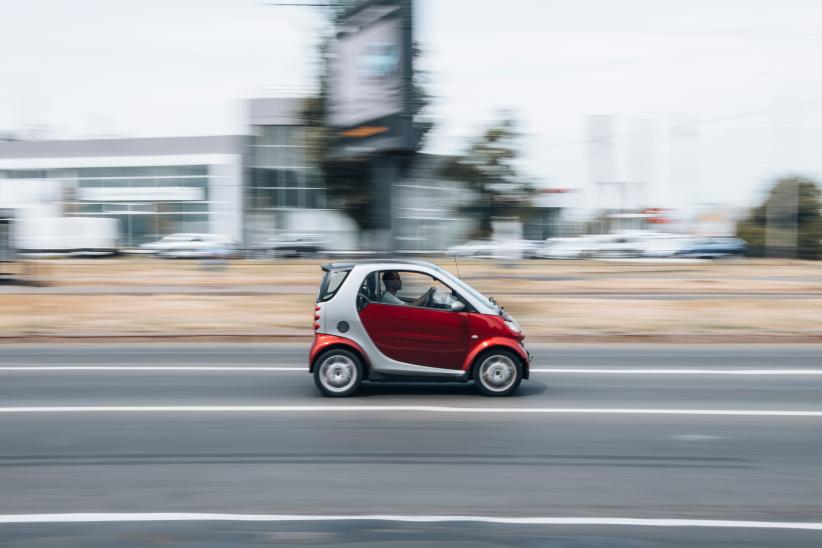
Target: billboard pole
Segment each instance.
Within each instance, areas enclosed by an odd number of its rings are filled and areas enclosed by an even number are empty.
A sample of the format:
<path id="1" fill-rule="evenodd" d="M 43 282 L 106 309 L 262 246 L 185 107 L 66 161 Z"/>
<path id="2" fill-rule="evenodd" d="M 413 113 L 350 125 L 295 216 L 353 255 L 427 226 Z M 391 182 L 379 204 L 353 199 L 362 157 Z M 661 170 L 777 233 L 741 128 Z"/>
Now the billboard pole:
<path id="1" fill-rule="evenodd" d="M 394 187 L 399 177 L 400 167 L 400 158 L 396 153 L 386 152 L 369 159 L 372 196 L 372 208 L 371 213 L 372 225 L 375 229 L 371 245 L 375 251 L 388 252 L 395 250 L 393 201 Z"/>
<path id="2" fill-rule="evenodd" d="M 409 156 L 414 154 L 417 143 L 413 125 L 414 100 L 413 83 L 413 0 L 399 0 L 401 15 L 400 35 L 402 56 L 402 110 L 399 114 L 399 130 L 404 147 L 398 150 L 390 150 L 386 151 L 384 178 L 378 192 L 385 193 L 385 197 L 378 194 L 383 201 L 387 217 L 387 236 L 388 250 L 393 252 L 398 249 L 396 235 L 397 220 L 396 216 L 395 197 L 405 161 Z"/>

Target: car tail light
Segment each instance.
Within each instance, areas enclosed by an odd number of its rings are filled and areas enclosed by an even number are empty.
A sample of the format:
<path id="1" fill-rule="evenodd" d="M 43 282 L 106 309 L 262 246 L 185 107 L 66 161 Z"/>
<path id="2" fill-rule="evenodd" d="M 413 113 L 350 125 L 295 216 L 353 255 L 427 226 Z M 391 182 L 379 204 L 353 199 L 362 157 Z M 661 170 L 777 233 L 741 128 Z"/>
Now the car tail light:
<path id="1" fill-rule="evenodd" d="M 320 329 L 320 325 L 317 320 L 320 320 L 320 313 L 321 307 L 318 305 L 315 306 L 314 322 L 313 327 L 315 331 Z"/>

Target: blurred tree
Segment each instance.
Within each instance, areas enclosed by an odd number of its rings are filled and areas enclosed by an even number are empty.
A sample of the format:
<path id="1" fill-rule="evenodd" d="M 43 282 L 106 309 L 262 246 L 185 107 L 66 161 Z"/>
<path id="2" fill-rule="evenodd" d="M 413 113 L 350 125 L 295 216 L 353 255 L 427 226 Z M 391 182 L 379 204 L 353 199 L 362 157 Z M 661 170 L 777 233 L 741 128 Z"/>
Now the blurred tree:
<path id="1" fill-rule="evenodd" d="M 768 196 L 763 204 L 751 210 L 749 216 L 737 224 L 737 234 L 748 242 L 752 254 L 762 256 L 794 257 L 806 259 L 822 259 L 822 203 L 820 199 L 820 190 L 813 180 L 794 176 L 779 179 L 770 190 Z"/>
<path id="2" fill-rule="evenodd" d="M 518 172 L 514 162 L 517 157 L 516 142 L 519 135 L 514 121 L 509 117 L 505 117 L 502 121 L 486 129 L 482 136 L 461 156 L 456 157 L 445 165 L 441 174 L 448 179 L 466 182 L 476 195 L 474 202 L 463 205 L 462 212 L 479 223 L 478 229 L 472 237 L 481 238 L 490 237 L 492 232 L 492 219 L 497 218 L 527 218 L 532 210 L 532 200 L 536 192 L 534 185 L 528 181 Z"/>

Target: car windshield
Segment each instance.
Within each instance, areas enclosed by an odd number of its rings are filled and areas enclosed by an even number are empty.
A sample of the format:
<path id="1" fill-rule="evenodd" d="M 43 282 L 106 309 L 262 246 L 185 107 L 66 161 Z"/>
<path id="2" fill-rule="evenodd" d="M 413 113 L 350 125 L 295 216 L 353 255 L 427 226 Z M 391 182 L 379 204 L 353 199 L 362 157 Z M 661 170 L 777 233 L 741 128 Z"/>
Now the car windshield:
<path id="1" fill-rule="evenodd" d="M 489 299 L 454 275 L 450 272 L 436 265 L 435 268 L 446 276 L 448 281 L 457 287 L 459 293 L 470 295 L 488 308 L 499 309 L 499 307 Z"/>

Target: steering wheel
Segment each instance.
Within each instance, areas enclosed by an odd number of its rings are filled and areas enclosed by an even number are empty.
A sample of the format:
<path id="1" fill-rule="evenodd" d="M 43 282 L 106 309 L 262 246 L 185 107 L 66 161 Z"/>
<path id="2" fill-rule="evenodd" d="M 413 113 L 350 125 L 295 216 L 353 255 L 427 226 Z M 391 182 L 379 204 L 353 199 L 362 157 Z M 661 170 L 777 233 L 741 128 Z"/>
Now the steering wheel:
<path id="1" fill-rule="evenodd" d="M 435 287 L 430 287 L 424 295 L 423 304 L 422 302 L 421 306 L 426 307 L 430 307 L 431 303 L 432 303 L 434 294 L 436 291 Z"/>

